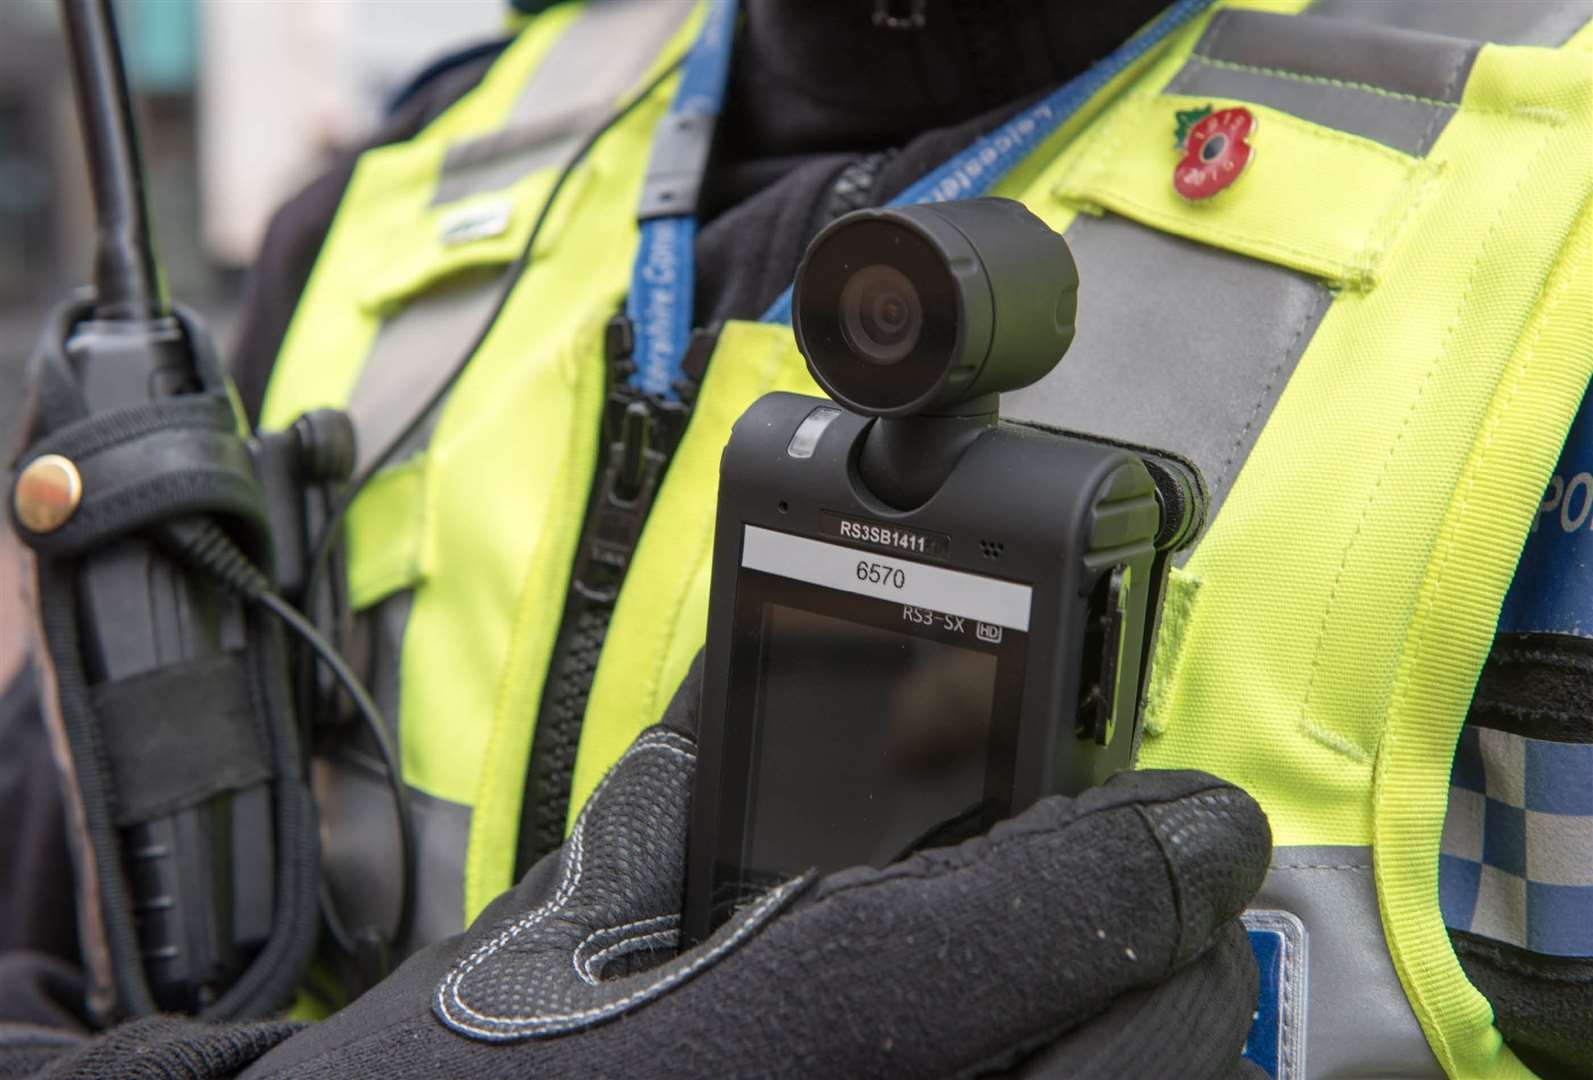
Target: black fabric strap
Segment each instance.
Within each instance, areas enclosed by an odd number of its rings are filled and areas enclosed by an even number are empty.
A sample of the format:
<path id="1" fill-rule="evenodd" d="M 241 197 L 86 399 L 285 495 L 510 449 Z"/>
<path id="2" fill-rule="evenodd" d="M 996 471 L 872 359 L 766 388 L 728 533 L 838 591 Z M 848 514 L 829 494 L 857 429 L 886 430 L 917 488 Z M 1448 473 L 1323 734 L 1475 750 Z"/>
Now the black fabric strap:
<path id="1" fill-rule="evenodd" d="M 225 396 L 205 394 L 172 398 L 110 411 L 72 422 L 38 440 L 19 463 L 19 475 L 36 458 L 54 453 L 72 460 L 83 480 L 83 500 L 69 520 L 53 533 L 35 533 L 18 519 L 12 506 L 12 523 L 19 537 L 42 556 L 74 557 L 161 522 L 196 515 L 214 515 L 246 526 L 243 537 L 256 556 L 266 542 L 262 496 L 244 443 L 237 433 L 231 405 Z"/>
<path id="2" fill-rule="evenodd" d="M 1529 738 L 1578 743 L 1593 742 L 1593 643 L 1588 639 L 1552 633 L 1499 633 L 1478 682 L 1467 722 Z"/>
<path id="3" fill-rule="evenodd" d="M 218 793 L 268 779 L 272 775 L 269 753 L 252 713 L 245 667 L 235 654 L 204 657 L 91 689 L 96 714 L 108 720 L 102 728 L 116 795 L 115 820 L 120 827 L 146 821 L 198 803 Z"/>
<path id="4" fill-rule="evenodd" d="M 1449 937 L 1469 981 L 1486 996 L 1495 1013 L 1495 1022 L 1508 1040 L 1511 1049 L 1542 1077 L 1587 1077 L 1593 1063 L 1593 959 L 1551 956 L 1528 951 L 1452 928 Z"/>

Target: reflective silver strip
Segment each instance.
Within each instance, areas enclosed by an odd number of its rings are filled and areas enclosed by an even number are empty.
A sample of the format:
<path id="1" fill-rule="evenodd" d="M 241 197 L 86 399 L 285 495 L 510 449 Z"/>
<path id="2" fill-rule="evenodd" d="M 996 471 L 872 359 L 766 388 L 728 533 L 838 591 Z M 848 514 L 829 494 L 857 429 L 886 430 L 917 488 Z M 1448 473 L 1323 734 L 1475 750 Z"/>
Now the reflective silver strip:
<path id="1" fill-rule="evenodd" d="M 1215 514 L 1332 299 L 1328 287 L 1304 274 L 1158 232 L 1115 216 L 1078 216 L 1065 234 L 1079 268 L 1079 319 L 1076 337 L 1064 360 L 1038 384 L 1002 397 L 1003 415 L 1175 451 L 1195 461 L 1208 485 Z"/>
<path id="2" fill-rule="evenodd" d="M 396 746 L 398 719 L 400 715 L 400 681 L 402 642 L 413 603 L 413 590 L 404 590 L 385 597 L 372 608 L 355 616 L 361 629 L 368 636 L 365 642 L 369 657 L 366 684 L 388 725 Z"/>
<path id="3" fill-rule="evenodd" d="M 612 110 L 615 100 L 635 85 L 694 6 L 677 0 L 597 0 L 583 8 L 524 83 L 503 129 L 452 144 L 447 152 L 433 200 L 435 205 L 505 188 L 531 171 L 562 162 Z M 504 267 L 490 267 L 460 274 L 407 301 L 377 332 L 346 405 L 357 431 L 357 476 L 385 453 L 428 400 L 443 387 L 467 349 L 491 317 L 504 282 Z M 436 411 L 415 433 L 406 452 L 426 446 Z M 447 229 L 483 228 L 480 220 L 444 224 Z"/>
<path id="4" fill-rule="evenodd" d="M 502 130 L 453 143 L 448 149 L 432 201 L 443 204 L 486 191 L 499 190 L 532 171 L 562 163 L 613 108 L 617 99 L 636 84 L 694 7 L 685 0 L 595 0 L 587 3 L 543 58 L 522 88 Z"/>
<path id="5" fill-rule="evenodd" d="M 1248 10 L 1218 12 L 1194 52 L 1217 59 L 1260 66 L 1312 78 L 1335 80 L 1378 88 L 1388 93 L 1458 103 L 1462 83 L 1477 50 L 1477 43 L 1452 37 L 1321 17 L 1315 14 L 1288 15 Z"/>
<path id="6" fill-rule="evenodd" d="M 351 750 L 315 760 L 312 782 L 322 821 L 322 863 L 328 886 L 346 927 L 353 932 L 364 926 L 374 926 L 386 934 L 393 927 L 397 913 L 401 864 L 392 796 L 379 764 Z M 410 788 L 408 792 L 415 829 L 417 854 L 416 907 L 410 939 L 397 944 L 396 959 L 464 929 L 464 864 L 469 838 L 472 809 Z"/>
<path id="7" fill-rule="evenodd" d="M 1251 908 L 1290 911 L 1305 927 L 1306 976 L 1304 1077 L 1439 1077 L 1443 1074 L 1408 1003 L 1384 942 L 1369 847 L 1304 846 L 1275 848 L 1271 870 Z"/>
<path id="8" fill-rule="evenodd" d="M 1558 46 L 1593 18 L 1593 0 L 1317 0 L 1309 14 L 1436 34 L 1444 34 L 1478 41 L 1514 45 Z"/>
<path id="9" fill-rule="evenodd" d="M 356 475 L 361 475 L 388 448 L 424 405 L 445 383 L 490 316 L 503 286 L 504 268 L 491 267 L 456 275 L 410 300 L 379 328 L 348 400 L 347 410 L 355 426 L 357 452 Z M 423 447 L 429 439 L 429 424 L 417 431 L 410 450 Z"/>
<path id="10" fill-rule="evenodd" d="M 605 118 L 611 107 L 611 102 L 590 109 L 571 111 L 535 124 L 513 127 L 453 144 L 447 152 L 434 194 L 433 205 L 442 205 L 480 193 L 502 190 L 520 178 L 542 169 L 562 165 L 578 148 L 580 141 Z"/>
<path id="11" fill-rule="evenodd" d="M 1375 140 L 1409 154 L 1422 155 L 1429 150 L 1455 111 L 1479 45 L 1435 35 L 1386 30 L 1308 15 L 1287 16 L 1257 11 L 1228 10 L 1217 13 L 1185 66 L 1166 87 L 1170 93 L 1238 98 L 1275 108 L 1312 122 Z"/>

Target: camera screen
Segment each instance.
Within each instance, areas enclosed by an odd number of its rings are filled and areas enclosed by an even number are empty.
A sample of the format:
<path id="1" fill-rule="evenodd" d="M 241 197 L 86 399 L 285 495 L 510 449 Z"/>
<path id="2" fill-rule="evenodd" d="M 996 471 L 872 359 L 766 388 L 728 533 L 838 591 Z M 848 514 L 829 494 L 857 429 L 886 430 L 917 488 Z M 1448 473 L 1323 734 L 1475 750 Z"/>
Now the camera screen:
<path id="1" fill-rule="evenodd" d="M 716 908 L 813 867 L 824 872 L 857 864 L 884 865 L 919 849 L 958 843 L 1007 815 L 1027 632 L 994 619 L 1027 626 L 1027 587 L 785 534 L 750 528 L 736 600 L 737 645 L 733 654 L 726 748 Z M 1022 599 L 1022 620 L 1002 600 Z"/>

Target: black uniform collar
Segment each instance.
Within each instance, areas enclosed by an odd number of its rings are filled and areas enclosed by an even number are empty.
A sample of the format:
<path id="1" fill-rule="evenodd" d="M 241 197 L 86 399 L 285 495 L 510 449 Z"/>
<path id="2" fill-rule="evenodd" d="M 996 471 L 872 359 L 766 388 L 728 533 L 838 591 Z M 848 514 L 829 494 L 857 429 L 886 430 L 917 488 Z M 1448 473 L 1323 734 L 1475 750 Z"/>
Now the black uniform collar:
<path id="1" fill-rule="evenodd" d="M 746 21 L 735 62 L 727 122 L 735 127 L 733 138 L 752 157 L 899 146 L 921 132 L 971 119 L 1065 81 L 1117 47 L 1164 5 L 1161 0 L 914 0 L 745 0 Z"/>

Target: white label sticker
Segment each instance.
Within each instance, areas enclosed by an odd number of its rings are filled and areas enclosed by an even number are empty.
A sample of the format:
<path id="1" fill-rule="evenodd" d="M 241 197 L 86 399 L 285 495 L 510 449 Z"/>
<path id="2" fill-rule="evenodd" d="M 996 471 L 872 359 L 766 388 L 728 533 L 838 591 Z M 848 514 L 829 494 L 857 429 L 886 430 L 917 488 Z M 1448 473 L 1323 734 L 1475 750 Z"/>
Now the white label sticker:
<path id="1" fill-rule="evenodd" d="M 500 236 L 508 230 L 512 219 L 513 205 L 508 199 L 464 207 L 443 220 L 440 231 L 440 240 L 447 247 Z"/>
<path id="2" fill-rule="evenodd" d="M 1029 586 L 892 557 L 875 551 L 864 551 L 748 525 L 744 527 L 742 565 L 746 568 L 848 592 L 892 601 L 975 620 L 989 626 L 978 635 L 986 641 L 1000 641 L 999 627 L 1028 632 L 1032 593 Z"/>

